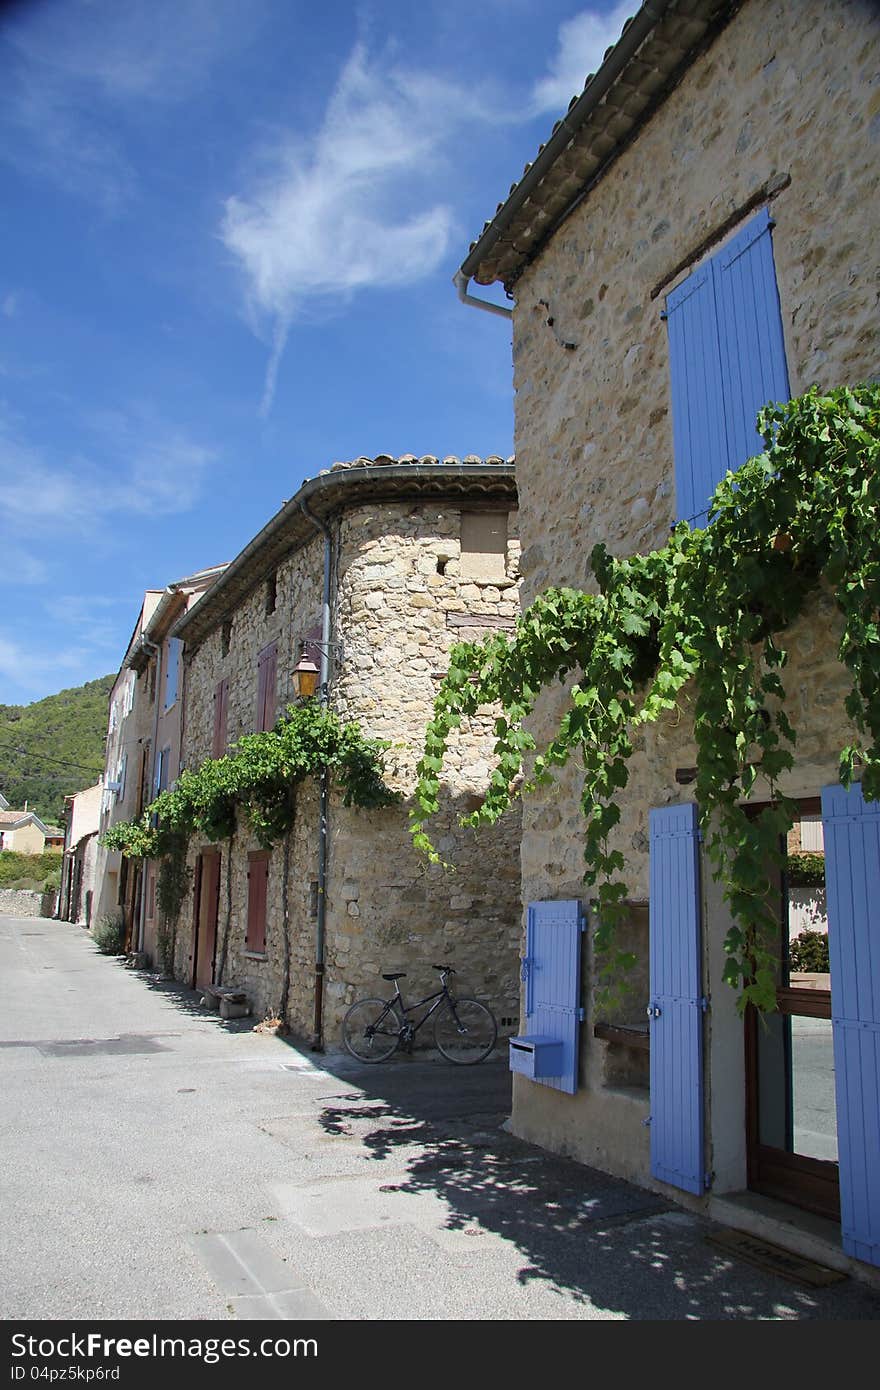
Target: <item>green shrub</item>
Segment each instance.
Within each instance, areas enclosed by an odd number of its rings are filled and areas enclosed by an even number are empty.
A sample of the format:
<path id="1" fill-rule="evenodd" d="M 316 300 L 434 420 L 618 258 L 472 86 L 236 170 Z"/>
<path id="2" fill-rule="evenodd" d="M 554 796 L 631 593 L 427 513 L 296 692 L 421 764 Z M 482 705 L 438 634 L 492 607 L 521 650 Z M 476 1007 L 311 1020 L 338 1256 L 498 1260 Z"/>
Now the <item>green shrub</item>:
<path id="1" fill-rule="evenodd" d="M 123 951 L 125 933 L 124 928 L 124 923 L 121 917 L 108 915 L 101 918 L 92 929 L 92 934 L 99 949 L 102 953 L 110 955 L 120 955 Z"/>
<path id="2" fill-rule="evenodd" d="M 787 871 L 789 886 L 794 887 L 804 887 L 811 886 L 825 888 L 825 853 L 807 852 L 790 855 L 787 862 Z"/>
<path id="3" fill-rule="evenodd" d="M 40 886 L 48 874 L 53 874 L 57 871 L 60 880 L 62 853 L 58 851 L 48 851 L 37 855 L 27 854 L 11 850 L 2 850 L 0 854 L 0 887 L 15 887 L 26 881 L 29 885 L 36 881 L 36 886 Z"/>
<path id="4" fill-rule="evenodd" d="M 809 973 L 828 973 L 830 969 L 828 939 L 827 934 L 821 932 L 806 930 L 789 943 L 789 962 L 791 971 Z"/>
<path id="5" fill-rule="evenodd" d="M 48 874 L 44 881 L 42 891 L 45 892 L 55 892 L 61 889 L 61 871 L 60 867 Z"/>

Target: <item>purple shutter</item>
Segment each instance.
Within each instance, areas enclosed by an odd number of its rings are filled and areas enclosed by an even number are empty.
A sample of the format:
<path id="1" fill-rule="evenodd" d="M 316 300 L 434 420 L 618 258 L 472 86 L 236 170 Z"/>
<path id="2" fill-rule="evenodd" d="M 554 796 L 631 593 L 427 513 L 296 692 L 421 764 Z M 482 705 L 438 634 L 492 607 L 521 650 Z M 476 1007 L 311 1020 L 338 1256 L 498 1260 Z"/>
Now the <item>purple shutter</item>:
<path id="1" fill-rule="evenodd" d="M 581 906 L 577 900 L 533 902 L 528 908 L 526 952 L 522 970 L 526 981 L 526 1034 L 558 1039 L 563 1043 L 563 1061 L 559 1076 L 536 1079 L 538 1083 L 573 1094 L 577 1088 L 581 984 L 580 979 L 581 936 L 583 929 Z"/>
<path id="2" fill-rule="evenodd" d="M 246 949 L 261 953 L 265 951 L 268 876 L 269 868 L 269 853 L 257 851 L 248 855 L 248 911 L 246 935 Z"/>
<path id="3" fill-rule="evenodd" d="M 706 525 L 709 499 L 728 468 L 728 453 L 725 433 L 722 376 L 715 297 L 711 263 L 696 270 L 667 296 L 666 307 L 670 356 L 673 434 L 676 493 L 676 520 L 694 521 L 698 525 Z"/>
<path id="4" fill-rule="evenodd" d="M 698 809 L 694 802 L 652 810 L 649 815 L 650 837 L 650 1021 L 651 1175 L 686 1191 L 702 1193 L 707 1185 L 704 1158 L 703 1018 L 705 1002 L 702 992 Z"/>
<path id="5" fill-rule="evenodd" d="M 258 682 L 256 724 L 257 731 L 271 730 L 275 724 L 276 701 L 277 643 L 272 643 L 261 651 L 258 657 Z"/>
<path id="6" fill-rule="evenodd" d="M 773 258 L 770 214 L 765 207 L 717 254 L 712 263 L 719 328 L 729 468 L 734 471 L 750 457 L 763 451 L 764 446 L 755 424 L 758 411 L 769 402 L 787 401 L 790 395 L 779 298 Z"/>
<path id="7" fill-rule="evenodd" d="M 848 1255 L 880 1266 L 880 802 L 864 802 L 858 783 L 848 789 L 835 785 L 822 789 L 822 814 L 824 831 L 840 1187 L 843 1246 Z"/>
<path id="8" fill-rule="evenodd" d="M 214 723 L 212 747 L 212 757 L 216 759 L 221 757 L 226 753 L 227 735 L 228 679 L 223 679 L 217 685 L 214 695 Z"/>

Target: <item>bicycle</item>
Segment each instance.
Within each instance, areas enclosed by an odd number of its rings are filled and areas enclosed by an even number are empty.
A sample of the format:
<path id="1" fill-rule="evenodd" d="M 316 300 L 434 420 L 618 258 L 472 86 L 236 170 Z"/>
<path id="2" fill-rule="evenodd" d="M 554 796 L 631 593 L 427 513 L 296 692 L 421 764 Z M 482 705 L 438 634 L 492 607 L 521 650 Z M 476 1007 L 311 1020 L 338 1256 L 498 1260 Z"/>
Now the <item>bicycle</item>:
<path id="1" fill-rule="evenodd" d="M 434 1043 L 441 1055 L 451 1062 L 462 1065 L 473 1065 L 485 1059 L 493 1050 L 497 1036 L 497 1023 L 490 1010 L 483 1004 L 472 998 L 458 998 L 450 992 L 447 982 L 450 975 L 456 973 L 450 965 L 433 965 L 441 976 L 441 989 L 406 1007 L 398 981 L 406 977 L 405 973 L 383 974 L 382 978 L 394 984 L 396 993 L 389 999 L 369 998 L 356 1002 L 345 1014 L 342 1027 L 343 1042 L 350 1054 L 360 1061 L 377 1064 L 388 1059 L 402 1046 L 411 1052 L 416 1034 L 429 1018 L 434 1017 Z M 419 1021 L 412 1021 L 408 1016 L 426 1004 L 432 1005 Z"/>

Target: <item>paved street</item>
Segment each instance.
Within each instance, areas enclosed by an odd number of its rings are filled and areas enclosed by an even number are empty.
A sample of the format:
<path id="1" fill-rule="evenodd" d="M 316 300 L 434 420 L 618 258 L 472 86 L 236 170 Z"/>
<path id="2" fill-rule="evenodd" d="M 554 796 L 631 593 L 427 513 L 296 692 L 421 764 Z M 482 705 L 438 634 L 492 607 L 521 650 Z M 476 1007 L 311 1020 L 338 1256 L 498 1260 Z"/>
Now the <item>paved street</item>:
<path id="1" fill-rule="evenodd" d="M 641 1319 L 876 1318 L 880 1295 L 851 1280 L 815 1292 L 727 1258 L 704 1241 L 709 1225 L 641 1190 L 523 1144 L 500 1128 L 508 1109 L 509 1079 L 504 1058 L 470 1069 L 404 1058 L 371 1068 L 333 1052 L 320 1057 L 252 1030 L 253 1019 L 228 1024 L 200 1009 L 197 996 L 100 955 L 83 930 L 60 922 L 0 918 L 0 968 L 4 1007 L 0 1031 L 1 1317 L 12 1318 Z"/>

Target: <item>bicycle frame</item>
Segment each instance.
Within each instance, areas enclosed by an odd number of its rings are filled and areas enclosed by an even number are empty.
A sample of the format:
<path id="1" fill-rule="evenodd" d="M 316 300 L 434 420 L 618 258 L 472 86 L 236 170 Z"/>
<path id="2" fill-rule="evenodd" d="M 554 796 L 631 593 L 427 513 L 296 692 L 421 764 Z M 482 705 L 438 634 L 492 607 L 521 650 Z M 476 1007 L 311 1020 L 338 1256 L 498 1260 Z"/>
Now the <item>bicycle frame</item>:
<path id="1" fill-rule="evenodd" d="M 390 1012 L 399 1023 L 399 1031 L 410 1030 L 409 1034 L 410 1040 L 441 1005 L 444 999 L 448 1000 L 452 1006 L 454 1001 L 445 982 L 440 990 L 423 998 L 410 1006 L 406 1006 L 397 981 L 395 981 L 395 994 L 388 1000 L 384 1011 L 368 1031 L 374 1033 L 379 1031 Z M 406 1016 L 433 1000 L 435 1001 L 418 1022 L 412 1023 Z"/>

